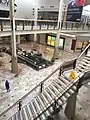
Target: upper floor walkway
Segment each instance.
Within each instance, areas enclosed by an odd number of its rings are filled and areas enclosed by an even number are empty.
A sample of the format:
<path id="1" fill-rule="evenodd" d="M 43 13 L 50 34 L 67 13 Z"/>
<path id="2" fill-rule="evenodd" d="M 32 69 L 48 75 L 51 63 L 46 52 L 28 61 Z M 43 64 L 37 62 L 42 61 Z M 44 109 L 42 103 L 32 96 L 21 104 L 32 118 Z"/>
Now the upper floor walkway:
<path id="1" fill-rule="evenodd" d="M 58 26 L 57 28 L 57 21 L 49 20 L 39 20 L 35 21 L 30 19 L 20 19 L 16 18 L 15 21 L 15 25 L 16 35 L 32 34 L 37 33 L 37 34 L 44 33 L 57 33 L 57 32 L 59 28 Z M 62 21 L 61 24 L 61 35 L 62 33 L 73 34 L 77 33 L 81 34 L 83 33 L 85 34 L 89 34 L 90 30 L 90 24 L 88 23 L 76 22 Z M 0 36 L 10 36 L 11 34 L 11 30 L 10 19 L 8 18 L 0 18 Z M 37 22 L 37 25 L 34 24 L 34 22 Z"/>

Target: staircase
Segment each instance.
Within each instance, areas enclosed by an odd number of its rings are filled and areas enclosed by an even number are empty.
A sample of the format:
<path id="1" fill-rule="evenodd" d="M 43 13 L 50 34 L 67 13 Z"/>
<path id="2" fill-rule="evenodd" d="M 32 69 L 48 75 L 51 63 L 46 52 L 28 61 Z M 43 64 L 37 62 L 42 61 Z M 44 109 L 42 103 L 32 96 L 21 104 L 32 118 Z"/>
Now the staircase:
<path id="1" fill-rule="evenodd" d="M 48 119 L 54 112 L 53 105 L 55 101 L 53 100 L 57 100 L 58 102 L 57 108 L 59 108 L 59 107 L 64 105 L 69 97 L 76 91 L 76 88 L 77 82 L 72 82 L 68 80 L 62 75 L 63 76 L 61 76 L 57 79 L 55 80 L 47 87 L 45 89 L 42 93 L 40 93 L 25 106 L 23 107 L 21 111 L 18 112 L 11 118 L 8 120 L 48 120 Z"/>
<path id="2" fill-rule="evenodd" d="M 84 58 L 77 64 L 76 69 L 77 71 L 84 72 L 89 70 L 90 68 L 90 56 L 88 55 L 84 56 Z"/>
<path id="3" fill-rule="evenodd" d="M 36 96 L 26 105 L 19 111 L 10 118 L 7 120 L 53 120 L 53 118 L 52 117 L 55 112 L 55 110 L 56 108 L 56 111 L 60 111 L 61 106 L 63 106 L 67 101 L 69 97 L 71 97 L 72 94 L 76 92 L 80 77 L 81 78 L 82 78 L 85 72 L 90 70 L 90 57 L 89 55 L 85 55 L 82 59 L 79 60 L 79 62 L 77 62 L 75 70 L 78 74 L 79 73 L 75 80 L 69 80 L 69 78 L 65 76 L 66 72 L 69 73 L 71 72 L 67 70 L 67 71 L 62 73 L 59 77 L 57 75 L 57 78 L 52 81 L 48 86 L 44 88 L 42 92 L 37 94 L 37 96 Z M 52 75 L 49 75 L 51 76 L 56 72 L 57 72 L 58 68 Z M 57 102 L 56 107 L 55 105 L 55 101 Z M 43 81 L 45 82 L 45 80 L 49 79 L 49 77 Z M 61 67 L 60 65 L 60 67 L 59 70 Z M 63 65 L 65 65 L 64 63 Z"/>

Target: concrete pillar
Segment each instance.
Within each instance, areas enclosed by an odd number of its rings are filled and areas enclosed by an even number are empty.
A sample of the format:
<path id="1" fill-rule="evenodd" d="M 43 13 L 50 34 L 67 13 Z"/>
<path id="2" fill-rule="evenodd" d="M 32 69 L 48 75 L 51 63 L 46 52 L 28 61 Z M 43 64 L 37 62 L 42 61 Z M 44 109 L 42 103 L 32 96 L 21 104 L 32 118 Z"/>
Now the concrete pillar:
<path id="1" fill-rule="evenodd" d="M 37 24 L 38 12 L 37 4 L 37 0 L 35 0 L 35 7 L 34 8 L 35 10 L 34 17 L 35 15 L 34 20 L 34 24 L 35 28 L 37 28 Z M 37 33 L 34 34 L 34 39 L 33 48 L 36 49 L 37 37 Z"/>
<path id="2" fill-rule="evenodd" d="M 58 59 L 58 52 L 59 40 L 60 36 L 61 24 L 62 19 L 63 7 L 63 0 L 60 0 L 59 10 L 58 21 L 57 27 L 59 28 L 57 34 L 55 43 L 55 47 L 53 55 L 53 59 L 54 61 L 57 57 Z"/>
<path id="3" fill-rule="evenodd" d="M 18 71 L 17 57 L 16 52 L 16 41 L 15 28 L 15 23 L 14 10 L 14 0 L 10 0 L 10 15 L 11 25 L 12 33 L 11 38 L 12 48 L 11 46 L 12 50 L 12 71 L 13 73 L 17 73 Z"/>
<path id="4" fill-rule="evenodd" d="M 76 105 L 77 95 L 79 93 L 75 92 L 76 93 L 72 94 L 72 96 L 68 99 L 67 104 L 65 110 L 65 115 L 66 115 L 68 119 L 73 120 L 74 120 L 75 116 Z"/>

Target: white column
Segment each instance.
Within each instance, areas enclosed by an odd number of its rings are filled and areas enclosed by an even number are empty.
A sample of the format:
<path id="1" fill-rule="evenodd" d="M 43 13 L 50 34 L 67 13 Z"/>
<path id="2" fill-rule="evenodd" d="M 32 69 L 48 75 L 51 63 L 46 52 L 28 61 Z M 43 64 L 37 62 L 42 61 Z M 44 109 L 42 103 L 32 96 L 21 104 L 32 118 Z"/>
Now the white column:
<path id="1" fill-rule="evenodd" d="M 53 57 L 54 61 L 57 57 L 58 59 L 58 52 L 59 40 L 60 36 L 61 24 L 62 19 L 63 7 L 63 0 L 60 0 L 59 9 L 58 22 L 57 27 L 59 28 L 57 34 L 56 38 L 54 52 Z"/>
<path id="2" fill-rule="evenodd" d="M 15 23 L 14 10 L 14 0 L 10 0 L 10 13 L 11 25 L 12 33 L 11 38 L 12 48 L 11 46 L 12 50 L 12 71 L 13 73 L 17 73 L 18 71 L 17 57 L 16 52 L 16 41 L 15 28 Z"/>
<path id="3" fill-rule="evenodd" d="M 34 17 L 35 15 L 34 20 L 34 25 L 36 29 L 37 27 L 37 23 L 38 11 L 37 4 L 37 0 L 35 0 L 35 7 L 34 8 L 35 10 Z M 33 47 L 36 48 L 37 36 L 36 32 L 34 35 L 34 43 Z"/>

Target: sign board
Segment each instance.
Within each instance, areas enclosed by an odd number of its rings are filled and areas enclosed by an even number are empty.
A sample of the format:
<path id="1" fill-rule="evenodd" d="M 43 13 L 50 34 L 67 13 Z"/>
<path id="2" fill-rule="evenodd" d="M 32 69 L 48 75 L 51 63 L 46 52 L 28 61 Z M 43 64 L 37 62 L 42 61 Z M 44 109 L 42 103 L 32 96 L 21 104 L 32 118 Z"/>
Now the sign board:
<path id="1" fill-rule="evenodd" d="M 67 17 L 67 21 L 80 22 L 81 20 L 82 12 L 85 1 L 86 0 L 68 0 L 68 4 Z"/>

